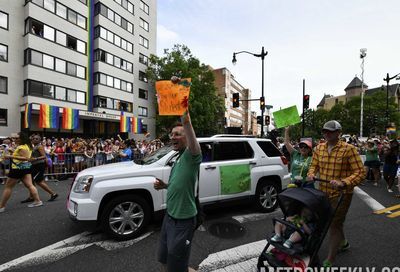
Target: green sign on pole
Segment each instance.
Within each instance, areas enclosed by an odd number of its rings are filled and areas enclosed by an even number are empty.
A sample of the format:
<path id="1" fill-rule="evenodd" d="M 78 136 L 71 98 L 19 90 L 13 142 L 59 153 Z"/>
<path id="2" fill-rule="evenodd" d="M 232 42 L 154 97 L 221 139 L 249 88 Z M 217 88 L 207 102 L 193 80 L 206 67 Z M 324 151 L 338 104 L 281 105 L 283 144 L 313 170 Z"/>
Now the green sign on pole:
<path id="1" fill-rule="evenodd" d="M 301 121 L 296 105 L 290 107 L 274 112 L 273 113 L 275 125 L 278 128 L 286 127 L 292 125 L 302 122 Z"/>

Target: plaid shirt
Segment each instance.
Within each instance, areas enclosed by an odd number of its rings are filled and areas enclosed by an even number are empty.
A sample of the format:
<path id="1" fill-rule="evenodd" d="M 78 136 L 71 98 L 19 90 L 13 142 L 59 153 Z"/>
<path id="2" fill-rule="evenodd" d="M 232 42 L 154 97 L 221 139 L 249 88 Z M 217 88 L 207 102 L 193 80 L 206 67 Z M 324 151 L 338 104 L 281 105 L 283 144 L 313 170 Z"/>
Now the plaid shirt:
<path id="1" fill-rule="evenodd" d="M 315 175 L 319 172 L 319 178 L 325 180 L 338 180 L 347 183 L 343 193 L 353 193 L 353 188 L 365 179 L 365 171 L 359 154 L 354 146 L 341 141 L 339 141 L 332 149 L 329 155 L 328 144 L 326 143 L 319 144 L 315 149 L 310 167 L 307 175 L 317 176 Z M 319 188 L 329 196 L 337 196 L 339 191 L 329 184 L 324 182 L 320 182 Z"/>

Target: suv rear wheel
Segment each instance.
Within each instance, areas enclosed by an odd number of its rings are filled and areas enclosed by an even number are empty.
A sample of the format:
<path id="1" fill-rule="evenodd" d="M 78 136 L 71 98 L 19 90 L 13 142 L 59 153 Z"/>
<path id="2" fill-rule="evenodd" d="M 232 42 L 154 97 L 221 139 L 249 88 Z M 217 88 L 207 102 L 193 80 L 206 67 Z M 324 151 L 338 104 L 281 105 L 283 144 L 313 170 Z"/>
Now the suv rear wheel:
<path id="1" fill-rule="evenodd" d="M 117 240 L 126 240 L 134 238 L 140 235 L 148 225 L 150 220 L 150 208 L 148 203 L 139 195 L 123 195 L 112 199 L 106 205 L 103 211 L 100 224 L 103 230 L 112 237 Z"/>
<path id="2" fill-rule="evenodd" d="M 277 198 L 279 191 L 279 189 L 277 183 L 272 181 L 261 181 L 257 186 L 255 198 L 257 207 L 261 212 L 271 212 L 275 210 L 277 208 L 278 204 Z"/>

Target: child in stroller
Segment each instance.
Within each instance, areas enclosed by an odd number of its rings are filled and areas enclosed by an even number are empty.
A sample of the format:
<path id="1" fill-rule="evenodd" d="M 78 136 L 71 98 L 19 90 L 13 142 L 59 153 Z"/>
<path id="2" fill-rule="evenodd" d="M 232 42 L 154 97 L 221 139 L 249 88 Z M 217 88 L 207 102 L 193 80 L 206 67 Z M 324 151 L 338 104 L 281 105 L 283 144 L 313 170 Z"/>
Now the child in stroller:
<path id="1" fill-rule="evenodd" d="M 280 243 L 284 241 L 284 235 L 289 238 L 282 245 L 287 248 L 292 248 L 293 244 L 296 243 L 301 242 L 303 238 L 299 231 L 289 228 L 284 224 L 278 221 L 275 224 L 275 235 L 271 239 L 271 241 Z M 312 212 L 306 207 L 302 207 L 299 214 L 292 215 L 287 217 L 286 220 L 290 222 L 301 230 L 305 235 L 311 235 L 316 225 L 312 222 L 313 218 Z"/>
<path id="2" fill-rule="evenodd" d="M 312 188 L 290 188 L 285 190 L 278 195 L 278 204 L 282 211 L 284 218 L 273 218 L 273 223 L 275 230 L 275 235 L 267 235 L 267 243 L 259 256 L 257 265 L 258 271 L 266 271 L 271 267 L 296 267 L 304 269 L 308 267 L 319 267 L 319 263 L 318 252 L 326 234 L 336 209 L 332 209 L 329 201 L 323 192 Z"/>

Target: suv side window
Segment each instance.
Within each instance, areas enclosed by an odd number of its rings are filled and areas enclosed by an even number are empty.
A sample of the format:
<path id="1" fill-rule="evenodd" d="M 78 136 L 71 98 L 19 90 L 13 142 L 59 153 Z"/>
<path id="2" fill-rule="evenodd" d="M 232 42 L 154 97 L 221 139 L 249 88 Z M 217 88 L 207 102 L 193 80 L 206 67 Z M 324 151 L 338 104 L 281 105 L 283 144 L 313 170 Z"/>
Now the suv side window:
<path id="1" fill-rule="evenodd" d="M 204 142 L 200 143 L 200 144 L 202 155 L 202 162 L 209 162 L 213 161 L 212 153 L 213 149 L 212 146 L 213 146 L 212 142 Z"/>
<path id="2" fill-rule="evenodd" d="M 257 141 L 257 143 L 259 146 L 268 157 L 277 157 L 282 156 L 282 154 L 272 142 L 266 141 Z"/>
<path id="3" fill-rule="evenodd" d="M 240 141 L 236 142 L 215 142 L 214 145 L 214 161 L 235 160 L 253 158 L 254 156 L 254 152 L 248 142 L 244 141 Z"/>

